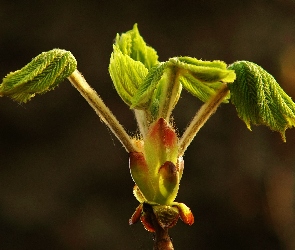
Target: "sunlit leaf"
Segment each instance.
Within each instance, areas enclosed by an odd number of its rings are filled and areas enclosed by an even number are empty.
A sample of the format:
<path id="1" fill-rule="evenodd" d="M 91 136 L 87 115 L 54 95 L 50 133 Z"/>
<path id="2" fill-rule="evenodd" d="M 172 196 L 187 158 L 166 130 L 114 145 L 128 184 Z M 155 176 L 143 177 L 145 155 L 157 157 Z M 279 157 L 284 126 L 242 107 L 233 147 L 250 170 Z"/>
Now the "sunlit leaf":
<path id="1" fill-rule="evenodd" d="M 132 103 L 132 99 L 148 73 L 148 69 L 140 61 L 136 61 L 131 58 L 127 55 L 125 55 L 120 51 L 116 45 L 114 45 L 114 50 L 111 56 L 109 68 L 110 75 L 117 92 L 124 101 L 126 103 L 130 106 Z"/>
<path id="2" fill-rule="evenodd" d="M 116 38 L 115 44 L 121 51 L 124 55 L 126 55 L 130 56 L 133 60 L 142 62 L 148 70 L 154 66 L 158 63 L 158 56 L 155 50 L 151 47 L 147 45 L 141 36 L 138 30 L 137 25 L 136 23 L 133 27 L 133 29 L 122 34 L 120 37 L 119 33 Z"/>
<path id="3" fill-rule="evenodd" d="M 192 75 L 188 73 L 185 73 L 181 75 L 179 79 L 181 83 L 188 92 L 195 96 L 202 101 L 205 102 L 213 95 L 215 94 L 218 89 L 222 86 L 222 82 L 218 82 L 210 83 L 210 85 L 206 84 L 205 84 L 192 76 Z M 224 102 L 228 102 L 229 95 L 224 101 Z"/>
<path id="4" fill-rule="evenodd" d="M 166 63 L 159 63 L 159 64 L 150 69 L 144 81 L 140 86 L 138 90 L 134 96 L 132 100 L 132 104 L 131 108 L 146 109 L 150 106 L 151 98 L 154 92 L 158 85 L 160 80 L 162 77 L 167 66 Z"/>
<path id="5" fill-rule="evenodd" d="M 285 141 L 285 129 L 295 126 L 295 104 L 279 85 L 272 75 L 271 75 L 261 67 L 252 62 L 244 61 L 237 61 L 227 68 L 235 70 L 237 77 L 234 83 L 230 84 L 229 86 L 231 94 L 231 101 L 236 107 L 239 116 L 246 124 L 249 129 L 251 129 L 251 124 L 258 125 L 267 125 L 271 130 L 278 131 L 281 135 L 283 140 Z"/>
<path id="6" fill-rule="evenodd" d="M 42 53 L 36 57 L 29 63 L 21 69 L 14 72 L 9 73 L 3 80 L 2 84 L 0 86 L 0 96 L 8 96 L 14 100 L 20 102 L 26 102 L 30 100 L 35 94 L 41 94 L 53 89 L 55 87 L 73 72 L 77 67 L 77 63 L 74 57 L 71 52 L 59 49 L 54 49 L 47 52 Z"/>
<path id="7" fill-rule="evenodd" d="M 226 64 L 221 61 L 204 61 L 189 57 L 177 57 L 169 59 L 169 62 L 173 64 L 178 69 L 179 79 L 184 88 L 192 94 L 201 100 L 205 102 L 213 95 L 214 95 L 224 82 L 233 82 L 235 78 L 235 71 L 226 69 Z M 228 97 L 223 102 L 227 102 Z"/>
<path id="8" fill-rule="evenodd" d="M 156 52 L 151 46 L 147 46 L 145 42 L 139 33 L 137 26 L 137 24 L 135 24 L 132 30 L 126 32 L 121 35 L 117 34 L 110 61 L 109 70 L 112 79 L 115 87 L 118 93 L 123 100 L 130 106 L 133 104 L 133 98 L 138 89 L 142 84 L 149 70 L 158 64 L 158 57 Z"/>
<path id="9" fill-rule="evenodd" d="M 147 110 L 154 120 L 161 117 L 169 119 L 169 117 L 174 107 L 178 101 L 181 93 L 182 87 L 177 77 L 176 72 L 174 68 L 169 66 L 167 62 L 160 63 L 151 69 L 146 77 L 144 81 L 133 98 L 131 108 Z"/>
<path id="10" fill-rule="evenodd" d="M 164 71 L 162 76 L 157 85 L 150 99 L 149 111 L 154 119 L 162 117 L 169 119 L 171 113 L 179 99 L 182 90 L 182 86 L 177 76 L 175 69 L 168 66 Z"/>

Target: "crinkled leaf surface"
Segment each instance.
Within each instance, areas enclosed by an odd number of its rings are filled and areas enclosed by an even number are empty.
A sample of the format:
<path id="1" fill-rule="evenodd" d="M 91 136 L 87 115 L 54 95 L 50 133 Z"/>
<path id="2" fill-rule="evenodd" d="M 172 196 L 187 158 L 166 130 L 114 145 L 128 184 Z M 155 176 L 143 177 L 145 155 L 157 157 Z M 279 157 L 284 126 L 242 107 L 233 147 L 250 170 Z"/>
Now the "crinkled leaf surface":
<path id="1" fill-rule="evenodd" d="M 236 107 L 239 116 L 246 124 L 249 129 L 251 129 L 251 123 L 255 125 L 266 125 L 271 129 L 280 133 L 281 133 L 282 138 L 285 142 L 285 129 L 295 126 L 295 104 L 279 85 L 272 75 L 271 75 L 261 67 L 252 62 L 244 61 L 237 61 L 227 68 L 235 70 L 237 77 L 234 83 L 230 84 L 229 86 L 231 94 L 231 101 Z"/>
<path id="2" fill-rule="evenodd" d="M 224 62 L 220 61 L 204 61 L 189 57 L 175 57 L 170 59 L 166 62 L 159 63 L 156 51 L 152 48 L 146 45 L 143 39 L 138 32 L 137 25 L 134 25 L 133 29 L 121 35 L 117 35 L 116 40 L 110 62 L 109 71 L 115 87 L 118 93 L 125 102 L 133 109 L 140 109 L 146 111 L 150 122 L 162 117 L 168 120 L 174 107 L 178 101 L 183 87 L 195 96 L 205 102 L 213 95 L 215 94 L 224 82 L 233 82 L 235 78 L 235 74 L 234 70 L 229 70 Z M 226 102 L 229 96 L 223 101 Z"/>
<path id="3" fill-rule="evenodd" d="M 109 71 L 115 87 L 117 92 L 124 101 L 126 103 L 130 106 L 134 103 L 132 101 L 135 94 L 145 79 L 147 75 L 149 70 L 153 67 L 158 64 L 158 57 L 156 51 L 151 47 L 146 45 L 137 28 L 137 24 L 135 24 L 133 29 L 121 35 L 117 34 L 115 43 L 113 47 L 113 52 L 110 60 Z"/>
<path id="4" fill-rule="evenodd" d="M 166 63 L 160 63 L 158 64 L 152 68 L 150 70 L 142 84 L 139 86 L 138 90 L 134 96 L 132 100 L 132 104 L 131 108 L 136 108 L 141 109 L 148 108 L 151 101 L 151 98 L 159 83 L 164 74 L 164 72 L 167 67 Z"/>
<path id="5" fill-rule="evenodd" d="M 165 63 L 160 63 L 153 67 L 149 72 L 143 83 L 139 88 L 132 100 L 131 108 L 142 109 L 147 110 L 153 121 L 161 117 L 168 119 L 174 107 L 179 99 L 182 88 L 177 76 L 177 71 L 175 71 L 174 67 L 170 67 L 168 62 L 163 62 Z"/>
<path id="6" fill-rule="evenodd" d="M 73 72 L 77 67 L 77 63 L 73 55 L 69 51 L 58 49 L 54 49 L 47 52 L 42 53 L 36 57 L 29 63 L 21 69 L 14 72 L 9 73 L 3 80 L 2 84 L 0 86 L 0 96 L 8 96 L 14 100 L 21 102 L 26 102 L 30 100 L 35 94 L 41 94 L 53 89 L 55 87 Z"/>
<path id="7" fill-rule="evenodd" d="M 171 113 L 179 99 L 182 90 L 182 86 L 179 81 L 177 76 L 175 70 L 170 67 L 168 67 L 164 72 L 162 77 L 159 81 L 156 88 L 153 93 L 150 99 L 149 111 L 154 118 L 158 118 L 163 117 L 168 120 L 171 114 Z"/>
<path id="8" fill-rule="evenodd" d="M 145 66 L 148 70 L 149 69 L 154 66 L 158 63 L 158 56 L 155 50 L 151 47 L 146 45 L 146 44 L 139 32 L 137 27 L 137 23 L 133 27 L 133 29 L 125 33 L 124 33 L 120 36 L 119 34 L 117 35 L 115 44 L 121 51 L 124 55 L 126 55 L 130 56 L 133 60 L 142 62 Z"/>
<path id="9" fill-rule="evenodd" d="M 140 61 L 136 61 L 131 58 L 127 55 L 125 55 L 121 52 L 115 44 L 114 46 L 114 50 L 111 56 L 109 70 L 113 83 L 117 92 L 126 104 L 132 105 L 132 99 L 148 73 L 148 69 Z"/>
<path id="10" fill-rule="evenodd" d="M 174 65 L 177 69 L 179 73 L 179 79 L 185 89 L 198 98 L 204 102 L 206 102 L 221 86 L 225 82 L 229 83 L 234 81 L 235 77 L 235 72 L 226 68 L 227 65 L 224 62 L 216 60 L 217 61 L 204 61 L 189 57 L 176 57 L 170 59 L 169 62 Z M 227 102 L 228 97 L 224 102 Z"/>
<path id="11" fill-rule="evenodd" d="M 224 82 L 233 82 L 235 78 L 235 72 L 226 68 L 227 65 L 221 61 L 215 61 L 211 62 L 198 60 L 194 58 L 186 57 L 175 57 L 164 63 L 161 63 L 152 68 L 143 83 L 139 88 L 132 100 L 132 104 L 131 108 L 149 109 L 152 115 L 155 116 L 163 110 L 165 106 L 169 106 L 169 109 L 173 109 L 179 98 L 183 86 L 189 92 L 204 102 L 208 100 L 211 96 L 215 94 Z M 168 105 L 166 105 L 167 100 L 171 96 L 175 99 Z M 226 98 L 224 102 L 228 102 Z"/>

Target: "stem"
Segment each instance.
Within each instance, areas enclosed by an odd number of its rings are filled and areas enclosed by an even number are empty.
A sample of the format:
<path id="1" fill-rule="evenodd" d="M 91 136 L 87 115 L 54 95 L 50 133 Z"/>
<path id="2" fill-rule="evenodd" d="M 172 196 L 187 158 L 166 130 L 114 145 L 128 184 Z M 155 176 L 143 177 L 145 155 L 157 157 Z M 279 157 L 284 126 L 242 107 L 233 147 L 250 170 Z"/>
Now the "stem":
<path id="1" fill-rule="evenodd" d="M 137 150 L 133 144 L 131 139 L 123 127 L 109 109 L 104 103 L 95 90 L 91 88 L 82 75 L 78 70 L 75 70 L 68 78 L 72 84 L 80 93 L 86 100 L 89 104 L 95 111 L 100 118 L 111 130 L 114 134 L 119 140 L 125 148 L 127 152 L 136 152 Z"/>
<path id="2" fill-rule="evenodd" d="M 174 248 L 170 237 L 168 233 L 168 228 L 164 228 L 164 229 L 160 226 L 156 217 L 154 213 L 151 205 L 144 203 L 144 207 L 143 208 L 146 215 L 147 216 L 149 217 L 149 221 L 151 221 L 153 226 L 155 230 L 154 241 L 154 245 L 153 250 L 174 250 Z"/>
<path id="3" fill-rule="evenodd" d="M 180 95 L 182 86 L 179 81 L 179 73 L 178 73 L 176 68 L 174 67 L 171 68 L 169 67 L 166 72 L 168 76 L 169 80 L 167 81 L 171 84 L 168 84 L 166 92 L 165 101 L 161 111 L 159 112 L 160 116 L 164 118 L 165 120 L 169 122 L 172 111 L 178 100 Z"/>
<path id="4" fill-rule="evenodd" d="M 134 113 L 136 118 L 139 130 L 143 138 L 145 138 L 146 135 L 148 131 L 147 116 L 146 111 L 144 110 L 134 109 Z"/>
<path id="5" fill-rule="evenodd" d="M 208 100 L 198 111 L 189 125 L 186 129 L 179 142 L 179 155 L 182 156 L 199 130 L 216 110 L 221 103 L 227 95 L 229 92 L 229 90 L 226 83 L 217 91 L 217 93 Z"/>

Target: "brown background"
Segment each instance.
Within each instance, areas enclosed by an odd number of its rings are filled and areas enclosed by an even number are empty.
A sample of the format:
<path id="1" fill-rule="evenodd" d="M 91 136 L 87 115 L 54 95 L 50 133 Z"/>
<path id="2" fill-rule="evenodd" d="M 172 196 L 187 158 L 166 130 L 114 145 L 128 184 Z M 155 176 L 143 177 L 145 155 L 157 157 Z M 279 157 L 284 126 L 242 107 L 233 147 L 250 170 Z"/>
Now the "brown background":
<path id="1" fill-rule="evenodd" d="M 75 89 L 66 80 L 56 90 L 35 98 L 27 104 L 21 105 L 6 98 L 0 99 L 0 249 L 152 249 L 152 236 L 139 224 L 129 227 L 128 220 L 138 203 L 132 195 L 133 182 L 128 170 L 128 156 L 119 143 Z M 237 60 L 249 60 L 261 65 L 275 77 L 290 96 L 295 97 L 295 1 L 291 0 L 163 1 L 70 1 L 0 1 L 0 76 L 4 77 L 9 72 L 20 68 L 41 52 L 56 48 L 71 50 L 78 62 L 78 68 L 132 135 L 136 130 L 136 124 L 132 113 L 116 94 L 108 73 L 108 65 L 115 34 L 130 30 L 136 21 L 141 33 L 147 42 L 157 50 L 161 61 L 180 55 L 189 55 L 205 60 L 221 59 L 230 64 Z M 247 249 L 263 250 L 295 249 L 294 185 L 295 147 L 295 129 L 287 131 L 287 143 L 281 142 L 279 134 L 262 127 L 254 127 L 251 133 L 236 115 L 235 108 L 231 104 L 223 105 L 201 130 L 187 151 L 185 157 L 185 169 L 177 201 L 186 203 L 192 210 L 195 216 L 195 224 L 191 227 L 179 222 L 171 232 L 176 249 L 224 250 Z M 181 99 L 174 113 L 176 123 L 181 134 L 201 103 L 184 91 Z"/>

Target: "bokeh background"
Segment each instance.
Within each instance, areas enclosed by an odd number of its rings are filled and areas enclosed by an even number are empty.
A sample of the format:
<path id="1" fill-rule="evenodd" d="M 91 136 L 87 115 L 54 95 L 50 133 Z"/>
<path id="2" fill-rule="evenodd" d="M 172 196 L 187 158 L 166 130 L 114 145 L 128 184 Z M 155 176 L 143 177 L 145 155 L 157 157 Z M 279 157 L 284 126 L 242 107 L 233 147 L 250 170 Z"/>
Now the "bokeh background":
<path id="1" fill-rule="evenodd" d="M 19 104 L 6 98 L 0 99 L 0 249 L 59 249 L 63 250 L 88 249 L 152 249 L 152 237 L 140 224 L 129 226 L 128 221 L 138 203 L 132 195 L 133 182 L 129 174 L 127 154 L 120 144 L 76 90 L 66 81 L 53 91 L 37 97 L 27 104 Z M 19 69 L 40 53 L 55 48 L 71 50 L 78 62 L 78 67 L 92 87 L 97 91 L 131 135 L 136 133 L 136 123 L 132 113 L 115 92 L 108 71 L 109 60 L 115 35 L 131 29 L 134 23 L 138 23 L 140 31 L 147 43 L 157 49 L 161 62 L 173 56 L 186 55 L 205 60 L 221 59 L 229 64 L 237 60 L 248 60 L 260 65 L 272 74 L 291 97 L 295 98 L 295 0 L 246 0 L 121 1 L 117 0 L 85 1 L 72 0 L 56 1 L 2 1 L 0 3 L 0 77 Z M 262 127 L 253 127 L 251 133 L 237 116 L 233 105 L 224 103 L 200 131 L 185 154 L 185 169 L 177 201 L 186 203 L 192 210 L 195 216 L 195 224 L 191 226 L 184 225 L 181 221 L 170 232 L 176 249 L 223 250 L 249 249 L 264 250 L 295 249 L 294 187 L 295 183 L 295 129 L 287 131 L 287 142 L 283 143 L 279 134 Z M 175 121 L 181 133 L 202 103 L 183 91 L 182 97 L 174 113 Z"/>

